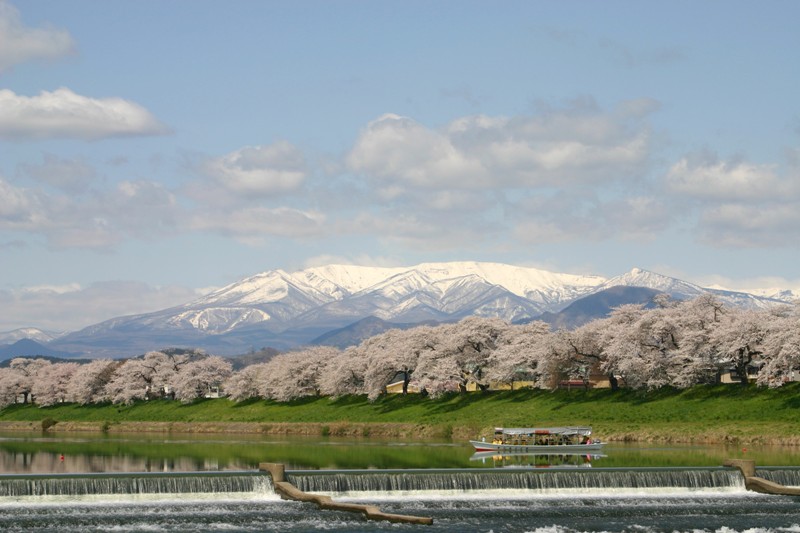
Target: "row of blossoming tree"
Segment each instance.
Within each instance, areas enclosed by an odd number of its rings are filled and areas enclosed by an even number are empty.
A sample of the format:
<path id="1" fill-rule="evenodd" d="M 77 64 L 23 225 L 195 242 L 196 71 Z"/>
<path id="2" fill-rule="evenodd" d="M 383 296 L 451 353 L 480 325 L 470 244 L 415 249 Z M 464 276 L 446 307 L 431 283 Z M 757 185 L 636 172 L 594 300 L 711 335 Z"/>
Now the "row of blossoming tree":
<path id="1" fill-rule="evenodd" d="M 746 383 L 748 368 L 758 368 L 757 384 L 776 387 L 794 378 L 795 372 L 800 372 L 800 311 L 796 305 L 757 310 L 724 307 L 714 296 L 706 295 L 685 302 L 658 296 L 652 309 L 639 305 L 623 305 L 604 318 L 575 329 L 552 331 L 544 321 L 515 326 L 499 319 L 471 317 L 457 323 L 390 330 L 343 351 L 330 347 L 311 347 L 278 355 L 265 363 L 253 364 L 234 372 L 229 360 L 195 351 L 175 350 L 148 353 L 142 357 L 124 360 L 96 360 L 86 364 L 19 358 L 0 370 L 0 406 L 28 401 L 44 406 L 62 402 L 91 403 L 128 403 L 149 398 L 171 398 L 185 402 L 207 396 L 219 386 L 233 401 L 260 398 L 284 401 L 310 396 L 366 395 L 373 400 L 385 393 L 388 384 L 400 381 L 404 393 L 411 388 L 435 397 L 450 391 L 466 391 L 469 386 L 480 390 L 522 382 L 529 386 L 553 389 L 565 380 L 588 381 L 590 375 L 605 375 L 610 385 L 649 390 L 666 386 L 681 388 L 718 381 L 722 372 L 731 371 Z"/>

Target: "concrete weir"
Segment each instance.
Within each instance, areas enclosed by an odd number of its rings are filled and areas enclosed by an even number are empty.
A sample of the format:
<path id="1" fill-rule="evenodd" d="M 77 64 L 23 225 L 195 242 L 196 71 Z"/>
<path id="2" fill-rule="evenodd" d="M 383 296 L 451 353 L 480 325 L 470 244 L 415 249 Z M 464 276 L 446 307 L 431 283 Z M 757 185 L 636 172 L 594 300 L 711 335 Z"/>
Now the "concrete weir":
<path id="1" fill-rule="evenodd" d="M 730 459 L 725 462 L 724 466 L 738 468 L 741 472 L 745 479 L 745 485 L 746 489 L 756 492 L 767 494 L 780 495 L 800 495 L 800 487 L 788 487 L 756 476 L 755 463 L 753 460 L 748 460 Z"/>
<path id="2" fill-rule="evenodd" d="M 333 501 L 329 496 L 319 495 L 303 492 L 287 481 L 285 477 L 285 465 L 277 463 L 260 463 L 259 470 L 269 473 L 272 479 L 275 490 L 281 498 L 290 500 L 314 503 L 322 509 L 362 513 L 368 519 L 372 520 L 429 525 L 433 523 L 433 518 L 423 517 L 385 513 L 375 506 L 369 505 L 341 503 Z"/>

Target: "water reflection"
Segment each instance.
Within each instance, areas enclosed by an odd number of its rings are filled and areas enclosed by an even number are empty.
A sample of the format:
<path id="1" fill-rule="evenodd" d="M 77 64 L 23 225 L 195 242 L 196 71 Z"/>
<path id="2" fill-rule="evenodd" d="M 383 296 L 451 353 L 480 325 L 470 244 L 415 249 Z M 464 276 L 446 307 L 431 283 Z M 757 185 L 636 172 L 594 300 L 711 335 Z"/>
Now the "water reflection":
<path id="1" fill-rule="evenodd" d="M 490 465 L 495 468 L 591 468 L 594 461 L 608 456 L 604 454 L 568 453 L 554 454 L 510 453 L 499 454 L 494 451 L 491 452 L 476 452 L 470 457 L 470 461 L 478 461 L 485 465 Z"/>
<path id="2" fill-rule="evenodd" d="M 560 461 L 562 466 L 643 467 L 720 466 L 728 458 L 746 458 L 755 460 L 757 465 L 791 466 L 800 464 L 800 447 L 771 447 L 749 448 L 702 445 L 659 445 L 635 443 L 610 443 L 604 450 L 605 455 L 561 457 L 500 455 L 478 456 L 467 442 L 391 441 L 363 438 L 357 439 L 252 435 L 74 434 L 0 434 L 0 472 L 5 473 L 160 472 L 254 470 L 262 462 L 278 462 L 286 464 L 288 469 L 398 469 L 421 468 L 494 468 L 500 466 L 520 466 L 543 467 Z"/>

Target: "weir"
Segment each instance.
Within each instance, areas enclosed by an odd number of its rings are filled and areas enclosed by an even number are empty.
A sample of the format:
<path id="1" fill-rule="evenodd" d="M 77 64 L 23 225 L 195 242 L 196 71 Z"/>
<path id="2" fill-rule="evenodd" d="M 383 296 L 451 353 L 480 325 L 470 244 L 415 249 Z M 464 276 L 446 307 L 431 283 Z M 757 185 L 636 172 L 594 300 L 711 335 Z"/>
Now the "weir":
<path id="1" fill-rule="evenodd" d="M 795 476 L 780 475 L 775 469 L 764 468 L 756 469 L 755 461 L 750 460 L 730 459 L 724 464 L 739 469 L 745 480 L 745 486 L 748 490 L 768 494 L 781 495 L 800 496 L 800 486 L 791 486 L 762 477 L 766 474 L 772 478 L 781 477 L 788 479 L 790 476 L 793 481 L 798 481 Z M 782 474 L 788 471 L 786 469 L 781 469 Z"/>
<path id="2" fill-rule="evenodd" d="M 764 479 L 784 486 L 795 487 L 800 487 L 800 467 L 791 468 L 787 467 L 771 467 L 767 468 L 761 467 L 755 469 L 755 475 Z"/>
<path id="3" fill-rule="evenodd" d="M 315 471 L 303 470 L 286 471 L 286 479 L 300 490 L 306 492 L 341 493 L 399 491 L 460 491 L 510 489 L 547 491 L 565 489 L 616 489 L 675 488 L 699 489 L 714 488 L 745 488 L 743 476 L 735 468 L 711 467 L 693 468 L 608 468 L 565 470 L 519 469 L 458 469 L 380 470 Z"/>
<path id="4" fill-rule="evenodd" d="M 333 510 L 362 513 L 369 520 L 429 525 L 433 523 L 433 519 L 429 517 L 423 517 L 385 513 L 373 505 L 354 504 L 335 502 L 329 496 L 312 494 L 307 493 L 298 489 L 286 479 L 285 465 L 276 463 L 260 463 L 259 469 L 268 472 L 279 495 L 284 499 L 314 503 L 321 509 Z"/>
<path id="5" fill-rule="evenodd" d="M 565 489 L 631 489 L 684 488 L 689 489 L 746 488 L 746 479 L 755 477 L 786 487 L 800 487 L 800 467 L 760 467 L 743 473 L 734 464 L 726 467 L 662 468 L 601 468 L 565 470 L 516 468 L 353 470 L 285 470 L 284 480 L 303 492 L 338 494 L 362 492 L 453 491 L 472 491 L 506 489 L 549 491 Z M 263 471 L 237 471 L 145 473 L 20 474 L 0 475 L 0 497 L 123 494 L 155 494 L 276 492 L 271 477 Z"/>
<path id="6" fill-rule="evenodd" d="M 257 471 L 230 471 L 224 472 L 150 473 L 104 473 L 29 475 L 0 475 L 0 497 L 85 495 L 126 494 L 232 493 L 261 491 L 272 492 L 273 488 L 270 478 Z"/>

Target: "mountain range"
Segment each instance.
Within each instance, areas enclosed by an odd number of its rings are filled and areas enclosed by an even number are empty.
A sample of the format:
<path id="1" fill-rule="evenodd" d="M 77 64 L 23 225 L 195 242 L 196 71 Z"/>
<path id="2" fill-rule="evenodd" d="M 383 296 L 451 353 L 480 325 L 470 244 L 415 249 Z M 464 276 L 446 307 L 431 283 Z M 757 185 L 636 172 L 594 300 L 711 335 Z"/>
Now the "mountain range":
<path id="1" fill-rule="evenodd" d="M 496 263 L 454 262 L 391 268 L 339 265 L 316 267 L 290 273 L 282 270 L 266 271 L 232 284 L 180 306 L 144 314 L 113 318 L 77 331 L 48 339 L 44 332 L 35 339 L 50 349 L 92 357 L 125 357 L 167 347 L 193 347 L 224 355 L 241 354 L 267 346 L 283 350 L 310 343 L 349 345 L 391 327 L 409 327 L 421 323 L 453 322 L 470 315 L 498 317 L 518 323 L 540 318 L 560 327 L 572 327 L 607 314 L 610 308 L 625 303 L 649 301 L 659 291 L 683 299 L 713 292 L 726 305 L 755 308 L 791 301 L 795 296 L 787 290 L 769 296 L 709 288 L 637 268 L 614 278 L 573 275 Z M 617 287 L 638 288 L 624 291 Z"/>

